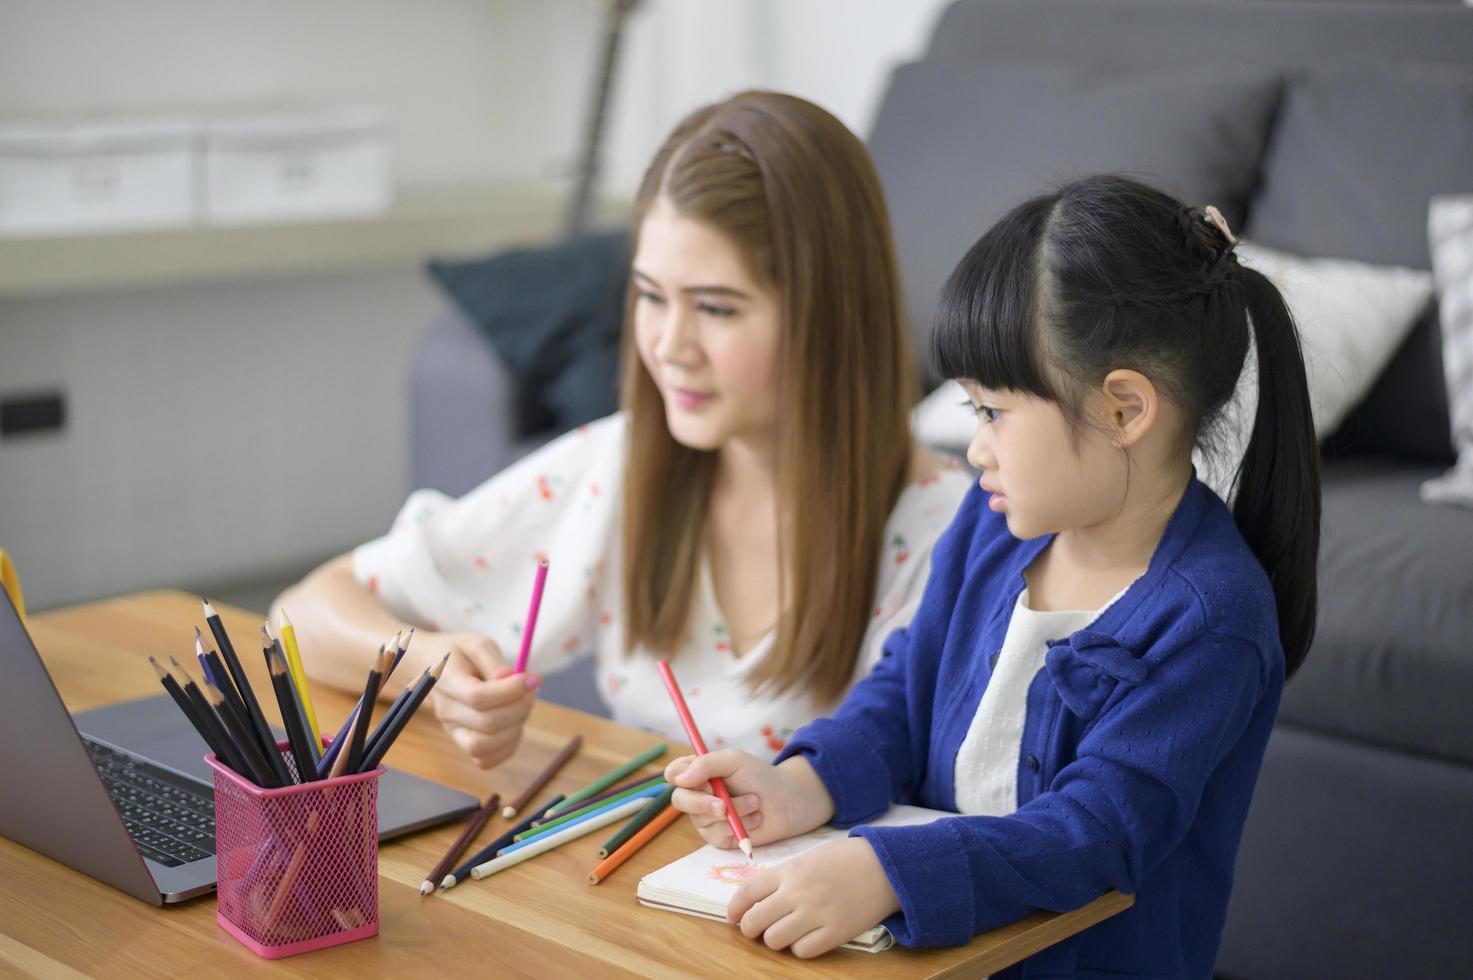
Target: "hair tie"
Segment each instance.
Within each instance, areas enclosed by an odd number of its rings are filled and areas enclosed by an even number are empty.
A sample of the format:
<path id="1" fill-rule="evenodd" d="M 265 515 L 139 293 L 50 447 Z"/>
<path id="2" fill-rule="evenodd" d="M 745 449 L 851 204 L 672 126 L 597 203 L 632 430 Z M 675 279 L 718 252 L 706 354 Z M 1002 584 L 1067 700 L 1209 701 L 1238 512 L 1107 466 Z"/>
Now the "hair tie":
<path id="1" fill-rule="evenodd" d="M 1231 230 L 1229 224 L 1218 209 L 1214 205 L 1209 205 L 1204 208 L 1205 218 L 1223 237 L 1228 244 L 1228 251 L 1236 246 L 1238 240 Z"/>

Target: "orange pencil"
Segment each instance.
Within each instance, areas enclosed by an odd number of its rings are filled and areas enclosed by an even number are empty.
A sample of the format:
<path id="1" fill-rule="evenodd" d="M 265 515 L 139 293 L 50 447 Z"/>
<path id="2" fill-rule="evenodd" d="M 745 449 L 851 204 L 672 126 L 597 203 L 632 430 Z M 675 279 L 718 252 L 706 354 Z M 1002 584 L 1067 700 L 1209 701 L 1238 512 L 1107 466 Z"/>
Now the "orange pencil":
<path id="1" fill-rule="evenodd" d="M 626 861 L 650 840 L 679 817 L 680 811 L 673 806 L 669 806 L 648 824 L 600 863 L 588 874 L 588 883 L 596 885 Z"/>

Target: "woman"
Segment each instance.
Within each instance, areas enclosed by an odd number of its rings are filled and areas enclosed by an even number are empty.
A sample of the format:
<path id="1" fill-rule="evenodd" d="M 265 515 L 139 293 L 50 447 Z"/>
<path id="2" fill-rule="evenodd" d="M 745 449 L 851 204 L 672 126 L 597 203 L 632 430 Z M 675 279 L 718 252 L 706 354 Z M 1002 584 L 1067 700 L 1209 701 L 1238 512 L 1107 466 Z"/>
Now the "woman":
<path id="1" fill-rule="evenodd" d="M 654 662 L 671 658 L 709 742 L 771 756 L 792 732 L 836 702 L 878 657 L 884 636 L 908 621 L 922 592 L 930 549 L 968 488 L 970 478 L 914 445 L 907 426 L 915 382 L 887 214 L 874 168 L 860 142 L 826 111 L 793 96 L 751 91 L 697 111 L 680 123 L 655 156 L 636 198 L 621 413 L 566 435 L 455 501 L 430 490 L 411 494 L 389 534 L 321 567 L 277 600 L 290 610 L 313 674 L 345 688 L 360 685 L 371 652 L 398 628 L 418 627 L 402 678 L 452 652 L 434 696 L 436 712 L 460 746 L 485 768 L 512 754 L 535 696 L 539 675 L 512 676 L 502 651 L 518 641 L 536 557 L 552 563 L 530 662 L 544 671 L 590 651 L 598 658 L 598 686 L 616 721 L 682 737 Z"/>

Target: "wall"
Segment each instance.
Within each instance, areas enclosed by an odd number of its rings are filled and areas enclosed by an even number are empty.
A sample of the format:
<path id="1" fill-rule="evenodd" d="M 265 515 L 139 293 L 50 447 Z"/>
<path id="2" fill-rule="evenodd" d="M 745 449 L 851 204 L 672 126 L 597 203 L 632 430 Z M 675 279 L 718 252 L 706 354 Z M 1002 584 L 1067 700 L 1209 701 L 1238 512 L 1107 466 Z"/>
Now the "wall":
<path id="1" fill-rule="evenodd" d="M 323 558 L 383 530 L 406 491 L 406 365 L 414 340 L 441 304 L 412 262 L 387 268 L 156 288 L 0 297 L 0 393 L 57 384 L 69 395 L 69 423 L 62 435 L 0 443 L 0 542 L 17 554 L 30 602 L 38 608 L 155 585 L 205 585 L 260 576 Z M 122 5 L 92 0 L 0 0 L 0 117 L 368 102 L 386 109 L 396 132 L 397 179 L 401 185 L 536 178 L 567 189 L 607 7 L 596 0 L 316 0 L 312 2 L 168 0 Z M 630 16 L 608 132 L 605 190 L 627 196 L 668 128 L 690 109 L 742 87 L 781 88 L 815 99 L 863 134 L 892 64 L 919 51 L 940 0 L 647 0 Z"/>

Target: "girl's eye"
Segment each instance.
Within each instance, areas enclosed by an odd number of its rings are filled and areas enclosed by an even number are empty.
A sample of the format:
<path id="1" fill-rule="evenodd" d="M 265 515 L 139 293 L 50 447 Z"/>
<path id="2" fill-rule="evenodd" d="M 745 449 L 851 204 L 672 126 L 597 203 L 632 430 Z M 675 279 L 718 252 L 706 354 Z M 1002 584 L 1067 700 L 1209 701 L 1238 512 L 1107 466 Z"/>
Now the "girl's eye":
<path id="1" fill-rule="evenodd" d="M 969 399 L 960 403 L 974 413 L 973 414 L 981 418 L 988 424 L 995 423 L 1001 414 L 1001 411 L 990 406 L 978 406 L 974 404 Z"/>
<path id="2" fill-rule="evenodd" d="M 656 304 L 663 303 L 663 299 L 659 295 L 644 289 L 640 289 L 636 291 L 638 300 L 645 301 Z"/>
<path id="3" fill-rule="evenodd" d="M 723 318 L 734 316 L 736 311 L 732 308 L 716 306 L 706 302 L 701 302 L 697 304 L 697 308 L 700 312 L 714 317 Z"/>

